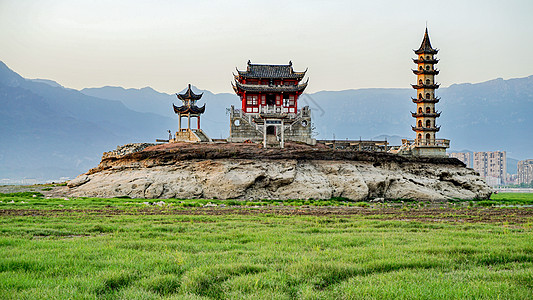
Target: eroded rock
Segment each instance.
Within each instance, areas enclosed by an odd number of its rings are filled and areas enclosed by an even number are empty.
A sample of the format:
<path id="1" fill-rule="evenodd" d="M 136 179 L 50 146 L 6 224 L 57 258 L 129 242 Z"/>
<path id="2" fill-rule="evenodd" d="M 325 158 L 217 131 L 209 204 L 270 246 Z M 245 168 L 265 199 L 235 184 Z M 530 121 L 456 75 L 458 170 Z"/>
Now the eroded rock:
<path id="1" fill-rule="evenodd" d="M 320 148 L 304 148 L 299 146 L 292 150 L 263 150 L 254 146 L 226 148 L 215 145 L 178 145 L 170 149 L 160 149 L 152 147 L 134 153 L 104 158 L 98 167 L 78 177 L 69 183 L 70 196 L 108 197 L 127 196 L 138 198 L 172 198 L 243 199 L 325 199 L 340 197 L 356 200 L 385 199 L 410 199 L 436 201 L 454 198 L 469 199 L 487 199 L 492 191 L 474 170 L 466 168 L 459 161 L 452 159 L 422 159 L 405 158 L 383 153 L 337 151 Z"/>

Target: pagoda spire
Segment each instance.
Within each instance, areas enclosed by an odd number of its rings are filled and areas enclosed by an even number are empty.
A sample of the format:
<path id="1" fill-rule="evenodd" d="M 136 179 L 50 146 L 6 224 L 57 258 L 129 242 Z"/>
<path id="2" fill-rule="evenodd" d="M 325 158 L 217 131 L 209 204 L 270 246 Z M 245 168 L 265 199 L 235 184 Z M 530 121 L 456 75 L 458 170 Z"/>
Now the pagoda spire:
<path id="1" fill-rule="evenodd" d="M 432 48 L 430 40 L 428 30 L 426 25 L 426 27 L 425 32 L 423 40 L 419 49 L 414 52 L 417 54 L 437 54 L 438 50 L 433 48 Z"/>

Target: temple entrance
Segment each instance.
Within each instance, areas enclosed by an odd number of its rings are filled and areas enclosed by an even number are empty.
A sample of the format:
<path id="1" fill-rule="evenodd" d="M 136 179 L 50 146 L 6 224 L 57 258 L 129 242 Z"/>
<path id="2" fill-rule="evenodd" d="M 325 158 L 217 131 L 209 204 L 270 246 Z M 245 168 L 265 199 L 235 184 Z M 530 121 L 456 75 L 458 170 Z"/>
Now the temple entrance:
<path id="1" fill-rule="evenodd" d="M 270 106 L 274 106 L 276 102 L 276 96 L 273 94 L 267 94 L 266 97 L 266 105 Z"/>
<path id="2" fill-rule="evenodd" d="M 275 135 L 275 126 L 268 126 L 266 132 L 267 135 Z"/>

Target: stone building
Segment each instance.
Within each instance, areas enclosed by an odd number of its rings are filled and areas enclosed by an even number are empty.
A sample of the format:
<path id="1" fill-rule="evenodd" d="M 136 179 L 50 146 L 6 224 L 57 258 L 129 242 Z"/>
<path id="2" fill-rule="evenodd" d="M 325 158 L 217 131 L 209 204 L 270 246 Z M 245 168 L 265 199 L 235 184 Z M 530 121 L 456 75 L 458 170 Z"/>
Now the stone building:
<path id="1" fill-rule="evenodd" d="M 440 98 L 435 95 L 435 90 L 440 87 L 436 82 L 434 77 L 440 73 L 435 67 L 439 60 L 435 56 L 439 51 L 431 46 L 427 27 L 425 33 L 423 40 L 419 49 L 414 51 L 417 56 L 413 61 L 417 64 L 417 68 L 413 72 L 417 77 L 417 83 L 411 86 L 417 91 L 417 97 L 411 98 L 416 105 L 416 111 L 411 113 L 412 117 L 416 119 L 415 124 L 412 129 L 416 134 L 414 140 L 402 139 L 402 147 L 400 153 L 405 154 L 425 156 L 446 156 L 446 148 L 449 148 L 449 140 L 443 139 L 436 139 L 436 132 L 440 131 L 440 126 L 437 126 L 436 119 L 442 114 L 436 110 L 435 105 L 439 102 Z"/>
<path id="2" fill-rule="evenodd" d="M 312 138 L 311 113 L 308 106 L 299 109 L 298 99 L 307 86 L 307 82 L 301 82 L 307 71 L 299 72 L 294 71 L 291 62 L 287 65 L 272 65 L 252 64 L 249 60 L 245 71 L 237 70 L 233 87 L 236 94 L 240 97 L 241 103 L 240 110 L 231 105 L 230 114 L 230 131 L 229 142 L 262 142 L 265 148 L 269 145 L 284 148 L 284 141 L 294 141 L 309 144 L 315 144 L 316 140 Z"/>
<path id="3" fill-rule="evenodd" d="M 472 153 L 468 152 L 455 152 L 451 153 L 447 153 L 449 157 L 456 158 L 463 162 L 467 167 L 472 168 Z"/>
<path id="4" fill-rule="evenodd" d="M 517 165 L 518 184 L 532 184 L 533 182 L 533 159 L 529 159 L 527 160 L 519 161 Z"/>
<path id="5" fill-rule="evenodd" d="M 473 157 L 473 169 L 478 172 L 481 176 L 485 178 L 487 183 L 492 186 L 498 185 L 505 184 L 507 173 L 506 151 L 494 151 L 492 152 L 474 152 Z"/>

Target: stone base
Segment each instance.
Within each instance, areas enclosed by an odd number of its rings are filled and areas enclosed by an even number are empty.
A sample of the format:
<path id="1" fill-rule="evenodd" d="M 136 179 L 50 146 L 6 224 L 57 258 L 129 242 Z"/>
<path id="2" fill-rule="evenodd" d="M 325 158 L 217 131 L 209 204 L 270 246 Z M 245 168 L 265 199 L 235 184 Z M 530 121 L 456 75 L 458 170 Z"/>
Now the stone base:
<path id="1" fill-rule="evenodd" d="M 175 138 L 169 140 L 170 143 L 183 142 L 190 142 L 194 143 L 203 142 L 211 142 L 212 140 L 200 129 L 198 130 L 189 130 L 179 131 L 175 133 Z"/>
<path id="2" fill-rule="evenodd" d="M 446 155 L 446 148 L 444 147 L 437 147 L 439 146 L 431 147 L 425 146 L 423 147 L 415 147 L 412 149 L 413 155 L 418 156 L 443 157 L 447 156 Z"/>
<path id="3" fill-rule="evenodd" d="M 176 161 L 172 164 L 147 167 L 134 161 L 124 162 L 117 161 L 115 166 L 93 174 L 80 176 L 68 183 L 71 197 L 114 197 L 126 195 L 135 198 L 169 198 L 190 199 L 194 198 L 213 199 L 326 199 L 341 197 L 356 200 L 365 200 L 378 198 L 391 199 L 408 199 L 430 201 L 438 201 L 455 198 L 468 199 L 487 199 L 492 191 L 474 170 L 455 165 L 441 165 L 418 163 L 408 163 L 400 164 L 390 163 L 379 165 L 370 162 L 352 161 L 322 161 L 230 159 Z"/>
<path id="4" fill-rule="evenodd" d="M 264 138 L 264 120 L 260 119 L 258 114 L 242 113 L 232 106 L 230 117 L 230 135 L 227 142 L 240 143 L 248 141 L 262 143 Z M 285 143 L 289 141 L 304 143 L 310 145 L 316 145 L 316 139 L 312 138 L 312 132 L 311 117 L 309 108 L 305 107 L 303 111 L 294 118 L 289 118 L 283 117 L 281 113 L 279 120 L 283 119 L 284 124 L 283 126 L 284 130 L 283 134 Z M 281 124 L 270 125 L 266 125 L 275 127 L 273 138 L 277 140 L 277 145 L 281 139 Z M 275 115 L 270 116 L 270 118 L 275 119 Z M 272 136 L 267 138 L 272 141 Z"/>

